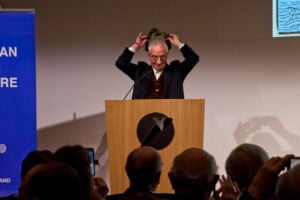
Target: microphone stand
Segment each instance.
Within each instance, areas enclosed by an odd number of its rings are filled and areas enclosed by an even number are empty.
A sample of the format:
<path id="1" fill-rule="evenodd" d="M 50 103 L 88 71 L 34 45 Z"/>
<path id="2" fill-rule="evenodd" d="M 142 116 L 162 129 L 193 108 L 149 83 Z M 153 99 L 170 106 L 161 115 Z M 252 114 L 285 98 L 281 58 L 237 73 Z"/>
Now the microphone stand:
<path id="1" fill-rule="evenodd" d="M 134 83 L 130 88 L 126 94 L 123 98 L 124 101 L 128 96 L 131 91 L 132 91 L 135 86 L 137 81 L 140 81 L 153 72 L 154 71 L 150 70 L 149 71 L 145 73 L 140 77 L 139 76 L 138 80 L 134 81 Z"/>
<path id="2" fill-rule="evenodd" d="M 132 91 L 135 84 L 133 84 L 130 88 L 126 94 L 123 98 L 123 100 L 126 100 L 131 91 Z"/>

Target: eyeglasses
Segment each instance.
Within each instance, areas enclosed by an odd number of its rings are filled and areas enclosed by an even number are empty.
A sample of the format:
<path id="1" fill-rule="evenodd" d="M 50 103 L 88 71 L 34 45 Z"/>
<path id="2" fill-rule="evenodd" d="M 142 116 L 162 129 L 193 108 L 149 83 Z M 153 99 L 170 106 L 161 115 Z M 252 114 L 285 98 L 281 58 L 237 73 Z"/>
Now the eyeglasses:
<path id="1" fill-rule="evenodd" d="M 156 62 L 158 59 L 159 57 L 160 61 L 164 62 L 165 60 L 166 62 L 167 56 L 166 55 L 158 56 L 156 56 L 152 55 L 151 57 L 150 55 L 150 59 L 152 62 Z"/>

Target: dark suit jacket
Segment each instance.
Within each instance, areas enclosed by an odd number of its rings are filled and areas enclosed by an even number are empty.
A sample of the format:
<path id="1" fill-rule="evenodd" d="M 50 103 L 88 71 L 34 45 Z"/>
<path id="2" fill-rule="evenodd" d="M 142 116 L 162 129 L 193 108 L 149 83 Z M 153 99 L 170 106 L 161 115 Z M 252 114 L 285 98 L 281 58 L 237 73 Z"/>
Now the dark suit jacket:
<path id="1" fill-rule="evenodd" d="M 199 61 L 199 57 L 189 46 L 185 44 L 180 50 L 185 58 L 183 62 L 176 60 L 166 65 L 163 71 L 164 79 L 164 88 L 165 98 L 169 99 L 173 99 L 184 98 L 183 83 L 187 75 Z M 132 97 L 132 99 L 144 99 L 150 84 L 153 73 L 153 70 L 151 66 L 145 62 L 139 62 L 136 64 L 131 63 L 134 53 L 127 48 L 126 48 L 116 61 L 116 66 L 122 71 L 130 77 L 134 82 L 134 87 Z"/>

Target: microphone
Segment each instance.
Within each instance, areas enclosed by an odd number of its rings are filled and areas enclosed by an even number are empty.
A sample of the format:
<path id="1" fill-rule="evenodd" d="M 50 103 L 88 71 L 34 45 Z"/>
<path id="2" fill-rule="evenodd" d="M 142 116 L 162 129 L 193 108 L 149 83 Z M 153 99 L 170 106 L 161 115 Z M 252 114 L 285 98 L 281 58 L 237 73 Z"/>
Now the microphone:
<path id="1" fill-rule="evenodd" d="M 149 69 L 149 71 L 145 73 L 135 81 L 134 82 L 133 84 L 130 88 L 126 94 L 123 98 L 123 100 L 126 100 L 128 96 L 135 86 L 137 81 L 140 81 L 153 72 L 152 68 L 150 71 Z"/>

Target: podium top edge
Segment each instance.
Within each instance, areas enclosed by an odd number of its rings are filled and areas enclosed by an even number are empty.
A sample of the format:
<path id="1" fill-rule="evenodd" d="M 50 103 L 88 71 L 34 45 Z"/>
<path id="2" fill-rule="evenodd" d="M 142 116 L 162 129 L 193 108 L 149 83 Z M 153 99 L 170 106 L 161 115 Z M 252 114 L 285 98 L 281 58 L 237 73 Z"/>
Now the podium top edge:
<path id="1" fill-rule="evenodd" d="M 205 101 L 205 99 L 128 99 L 124 100 L 120 99 L 107 99 L 104 101 L 200 101 L 198 100 L 203 101 Z"/>
<path id="2" fill-rule="evenodd" d="M 35 9 L 34 8 L 30 9 L 29 8 L 27 9 L 12 9 L 8 8 L 10 9 L 6 8 L 0 8 L 0 12 L 35 12 Z"/>

